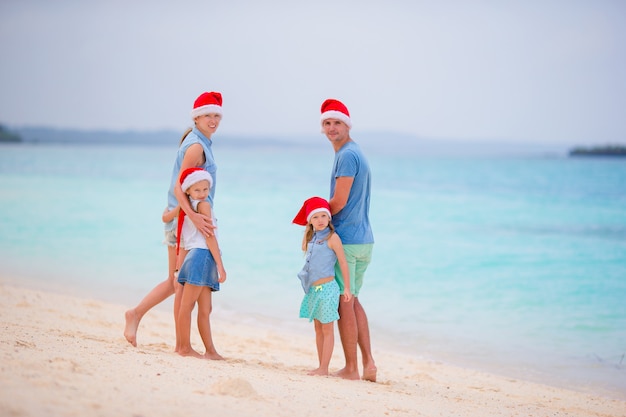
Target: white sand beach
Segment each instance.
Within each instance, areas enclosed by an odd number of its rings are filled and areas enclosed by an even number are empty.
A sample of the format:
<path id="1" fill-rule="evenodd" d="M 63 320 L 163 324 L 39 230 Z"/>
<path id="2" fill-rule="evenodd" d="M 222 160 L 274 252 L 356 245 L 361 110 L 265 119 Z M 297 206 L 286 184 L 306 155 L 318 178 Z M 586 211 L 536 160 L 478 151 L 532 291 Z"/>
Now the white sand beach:
<path id="1" fill-rule="evenodd" d="M 1 346 L 0 411 L 1 416 L 212 416 L 383 416 L 463 416 L 467 417 L 512 416 L 537 416 L 604 417 L 626 416 L 626 401 L 503 377 L 405 356 L 382 349 L 374 349 L 378 367 L 378 382 L 348 381 L 333 377 L 311 377 L 305 372 L 317 366 L 312 326 L 309 337 L 274 328 L 244 324 L 217 311 L 213 317 L 214 340 L 225 361 L 212 361 L 179 356 L 173 352 L 173 321 L 169 312 L 155 309 L 146 315 L 139 330 L 137 347 L 132 347 L 123 337 L 125 306 L 10 286 L 4 281 L 0 289 L 0 312 L 3 333 Z M 338 336 L 331 369 L 335 370 L 343 364 Z M 197 332 L 192 328 L 193 343 L 199 351 L 203 351 Z"/>

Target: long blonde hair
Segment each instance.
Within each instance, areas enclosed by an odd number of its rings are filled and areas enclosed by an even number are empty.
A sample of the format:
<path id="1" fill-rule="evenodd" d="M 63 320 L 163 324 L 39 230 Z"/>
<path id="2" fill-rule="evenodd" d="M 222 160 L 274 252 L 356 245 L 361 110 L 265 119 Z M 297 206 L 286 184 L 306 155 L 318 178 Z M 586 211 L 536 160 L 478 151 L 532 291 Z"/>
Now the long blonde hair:
<path id="1" fill-rule="evenodd" d="M 184 133 L 182 136 L 180 140 L 179 146 L 180 146 L 188 135 L 193 129 L 194 128 L 188 128 Z"/>
<path id="2" fill-rule="evenodd" d="M 312 238 L 315 232 L 313 225 L 309 222 L 307 225 L 304 233 L 302 247 L 305 252 L 308 250 L 308 244 Z M 328 227 L 330 228 L 330 232 L 329 235 L 323 240 L 327 240 L 333 235 L 331 234 L 335 233 L 335 229 L 331 221 L 329 221 Z"/>

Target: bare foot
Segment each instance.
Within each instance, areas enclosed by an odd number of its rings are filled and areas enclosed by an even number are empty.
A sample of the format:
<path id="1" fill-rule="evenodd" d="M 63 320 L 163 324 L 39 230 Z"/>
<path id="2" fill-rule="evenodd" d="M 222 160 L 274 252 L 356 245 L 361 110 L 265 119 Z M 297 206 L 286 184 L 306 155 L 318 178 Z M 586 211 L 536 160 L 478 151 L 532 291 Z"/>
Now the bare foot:
<path id="1" fill-rule="evenodd" d="M 211 360 L 225 360 L 224 357 L 223 357 L 216 352 L 206 352 L 203 357 L 203 358 Z"/>
<path id="2" fill-rule="evenodd" d="M 353 380 L 360 380 L 358 370 L 352 371 L 348 371 L 345 367 L 337 372 L 333 373 L 333 376 L 336 376 L 344 379 Z"/>
<path id="3" fill-rule="evenodd" d="M 203 355 L 202 355 L 193 349 L 193 348 L 190 347 L 186 349 L 179 349 L 177 353 L 182 356 L 190 356 L 198 358 L 203 358 Z"/>
<path id="4" fill-rule="evenodd" d="M 378 369 L 374 366 L 370 366 L 370 367 L 364 369 L 363 371 L 363 375 L 362 379 L 368 381 L 372 382 L 376 382 L 377 370 Z"/>
<path id="5" fill-rule="evenodd" d="M 136 333 L 138 328 L 139 322 L 139 318 L 138 318 L 134 309 L 132 309 L 125 312 L 125 326 L 124 335 L 126 339 L 131 345 L 135 347 L 137 346 L 136 339 Z"/>
<path id="6" fill-rule="evenodd" d="M 328 369 L 324 369 L 318 368 L 307 372 L 307 375 L 316 376 L 326 376 L 329 374 Z"/>

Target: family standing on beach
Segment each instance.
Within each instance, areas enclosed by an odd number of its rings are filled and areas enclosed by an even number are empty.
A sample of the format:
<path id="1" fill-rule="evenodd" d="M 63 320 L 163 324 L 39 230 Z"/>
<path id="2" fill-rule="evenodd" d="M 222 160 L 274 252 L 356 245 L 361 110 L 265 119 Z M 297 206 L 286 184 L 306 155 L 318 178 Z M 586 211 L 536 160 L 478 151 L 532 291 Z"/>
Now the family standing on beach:
<path id="1" fill-rule="evenodd" d="M 374 241 L 369 219 L 371 176 L 369 165 L 359 146 L 350 138 L 351 120 L 347 107 L 336 99 L 327 99 L 321 106 L 321 128 L 333 147 L 335 154 L 330 185 L 330 200 L 313 196 L 304 202 L 292 223 L 306 226 L 301 247 L 305 254 L 305 263 L 298 276 L 305 294 L 300 309 L 300 317 L 314 322 L 315 336 L 319 365 L 309 375 L 327 375 L 334 345 L 334 322 L 337 321 L 346 365 L 334 375 L 346 379 L 376 381 L 377 369 L 372 355 L 369 327 L 366 313 L 358 298 L 371 257 Z M 216 166 L 211 147 L 211 136 L 218 128 L 222 115 L 222 95 L 216 92 L 205 92 L 196 99 L 191 114 L 195 126 L 183 135 L 174 165 L 168 196 L 168 204 L 162 219 L 165 224 L 165 242 L 168 248 L 168 278 L 152 289 L 136 306 L 125 313 L 125 337 L 130 344 L 137 347 L 137 331 L 142 317 L 153 307 L 174 294 L 174 318 L 176 330 L 176 352 L 184 356 L 224 359 L 216 351 L 211 335 L 210 316 L 212 305 L 212 292 L 218 291 L 226 276 L 217 239 L 217 223 L 214 211 Z M 205 347 L 204 356 L 192 349 L 190 342 L 191 312 L 198 303 L 198 329 Z M 357 351 L 360 347 L 364 373 L 359 374 Z"/>

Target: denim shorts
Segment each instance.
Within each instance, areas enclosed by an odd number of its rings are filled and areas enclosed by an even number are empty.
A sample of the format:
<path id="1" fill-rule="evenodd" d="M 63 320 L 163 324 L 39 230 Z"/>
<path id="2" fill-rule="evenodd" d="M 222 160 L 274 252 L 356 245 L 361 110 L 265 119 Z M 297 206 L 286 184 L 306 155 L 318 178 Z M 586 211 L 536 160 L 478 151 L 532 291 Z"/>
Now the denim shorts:
<path id="1" fill-rule="evenodd" d="M 178 282 L 184 285 L 187 284 L 209 287 L 212 291 L 219 291 L 220 287 L 218 276 L 217 266 L 211 253 L 208 249 L 197 248 L 193 248 L 186 255 L 178 274 Z"/>
<path id="2" fill-rule="evenodd" d="M 176 229 L 171 229 L 173 230 L 165 230 L 164 233 L 164 238 L 163 243 L 171 247 L 175 247 L 177 242 Z"/>

